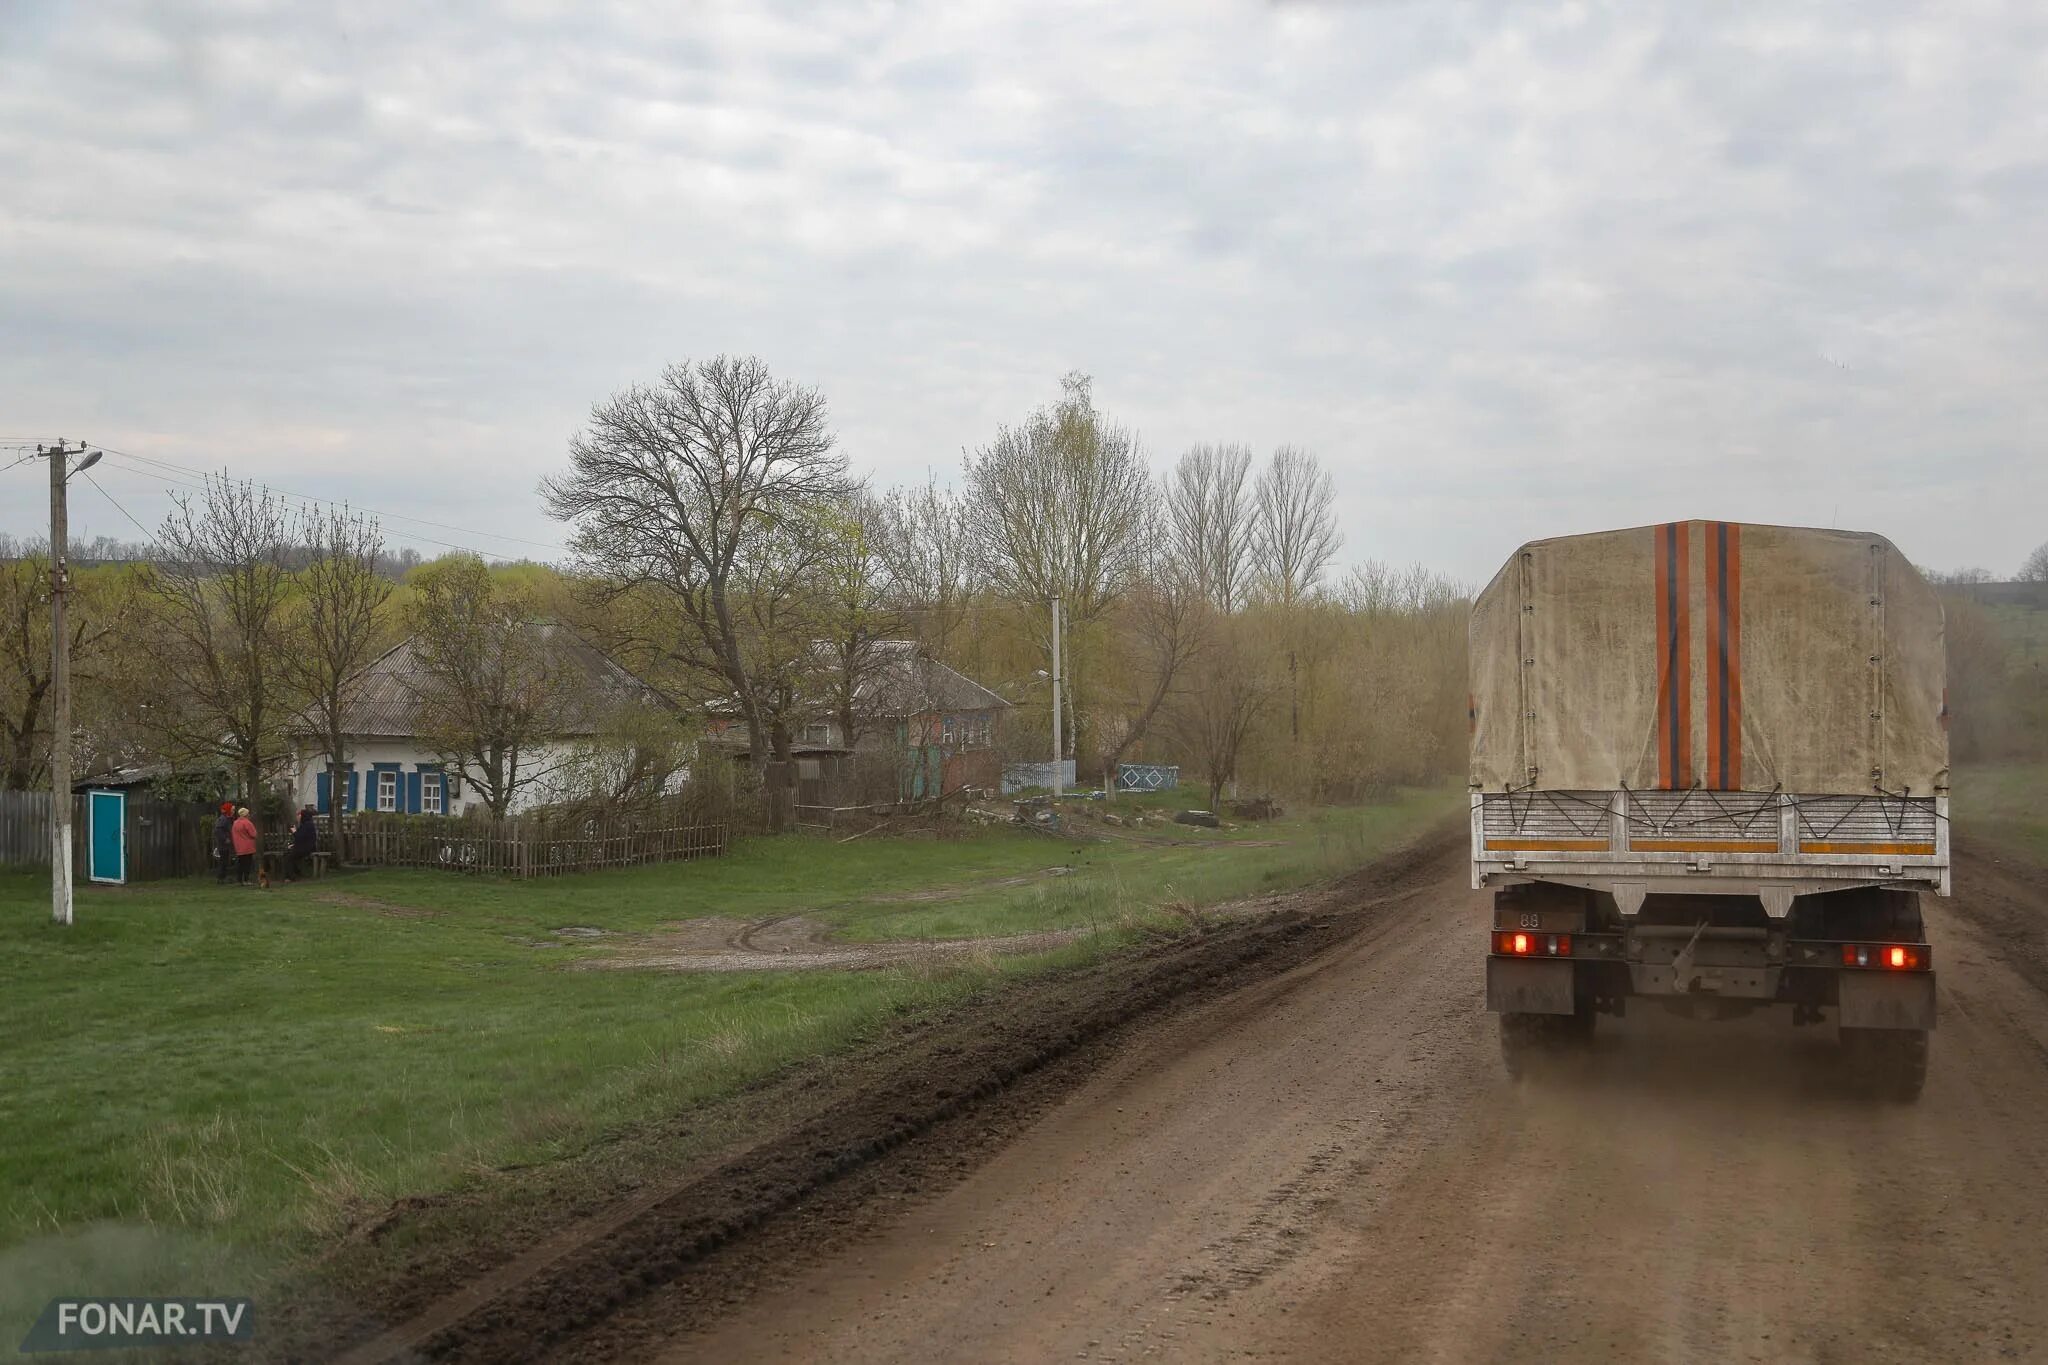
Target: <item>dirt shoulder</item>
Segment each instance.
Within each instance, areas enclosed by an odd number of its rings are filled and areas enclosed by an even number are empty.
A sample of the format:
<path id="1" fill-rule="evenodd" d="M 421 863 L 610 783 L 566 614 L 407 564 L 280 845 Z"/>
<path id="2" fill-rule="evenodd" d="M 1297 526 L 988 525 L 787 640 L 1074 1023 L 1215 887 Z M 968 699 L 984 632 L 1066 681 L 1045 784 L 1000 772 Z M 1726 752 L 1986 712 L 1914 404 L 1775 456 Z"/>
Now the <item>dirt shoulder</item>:
<path id="1" fill-rule="evenodd" d="M 1293 968 L 1361 932 L 1374 905 L 1408 886 L 1439 882 L 1462 851 L 1459 821 L 1335 884 L 1262 900 L 1270 911 L 1254 918 L 1225 919 L 1082 968 L 1013 981 L 941 1016 L 900 1027 L 860 1053 L 798 1070 L 659 1131 L 631 1135 L 571 1170 L 497 1174 L 486 1194 L 400 1209 L 333 1254 L 296 1314 L 274 1318 L 273 1353 L 367 1361 L 414 1355 L 456 1360 L 612 1358 L 628 1347 L 633 1305 L 658 1286 L 664 1291 L 664 1331 L 677 1326 L 676 1295 L 706 1314 L 726 1309 L 777 1268 L 859 1234 L 895 1196 L 943 1187 L 968 1173 L 1134 1027 Z M 645 1179 L 665 1150 L 679 1154 L 672 1176 Z"/>

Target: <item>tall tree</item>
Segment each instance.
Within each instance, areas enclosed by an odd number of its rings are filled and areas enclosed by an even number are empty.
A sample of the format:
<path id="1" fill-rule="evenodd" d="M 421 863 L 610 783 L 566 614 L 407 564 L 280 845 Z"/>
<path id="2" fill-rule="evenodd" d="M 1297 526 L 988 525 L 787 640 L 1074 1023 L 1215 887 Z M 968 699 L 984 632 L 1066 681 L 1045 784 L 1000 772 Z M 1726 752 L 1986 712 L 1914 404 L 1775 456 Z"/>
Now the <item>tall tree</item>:
<path id="1" fill-rule="evenodd" d="M 198 496 L 180 495 L 163 524 L 144 585 L 159 635 L 157 694 L 164 703 L 151 708 L 152 724 L 173 759 L 218 758 L 238 775 L 245 796 L 259 794 L 266 767 L 285 752 L 285 729 L 298 704 L 284 664 L 286 607 L 292 591 L 291 564 L 295 556 L 290 519 L 283 500 L 260 485 L 209 475 Z"/>
<path id="2" fill-rule="evenodd" d="M 2048 580 L 2048 543 L 2043 543 L 2034 550 L 2023 564 L 2018 575 L 2019 580 L 2039 582 Z"/>
<path id="3" fill-rule="evenodd" d="M 385 550 L 378 521 L 341 508 L 306 513 L 300 531 L 311 558 L 298 576 L 298 591 L 287 625 L 289 644 L 283 655 L 286 671 L 305 703 L 305 719 L 324 745 L 331 794 L 345 791 L 347 718 L 381 638 L 381 613 L 394 584 L 379 572 Z M 342 821 L 332 822 L 336 863 L 347 861 Z"/>
<path id="4" fill-rule="evenodd" d="M 894 604 L 897 599 L 882 546 L 886 536 L 887 515 L 883 504 L 863 491 L 821 525 L 824 554 L 818 573 L 821 617 L 819 639 L 825 643 L 825 694 L 847 747 L 854 746 L 868 719 L 861 702 L 891 661 L 886 642 L 902 632 L 903 621 Z"/>
<path id="5" fill-rule="evenodd" d="M 929 479 L 923 485 L 891 491 L 874 510 L 873 538 L 886 566 L 892 599 L 907 617 L 922 648 L 934 658 L 954 663 L 953 642 L 977 583 L 973 541 L 963 498 Z"/>
<path id="6" fill-rule="evenodd" d="M 1341 542 L 1335 521 L 1333 480 L 1313 454 L 1285 444 L 1276 449 L 1268 466 L 1259 474 L 1255 487 L 1257 559 L 1267 592 L 1285 606 L 1293 606 L 1313 592 Z"/>
<path id="7" fill-rule="evenodd" d="M 756 554 L 774 554 L 776 532 L 838 501 L 850 488 L 844 456 L 836 450 L 819 391 L 775 379 L 759 359 L 721 356 L 707 362 L 669 366 L 656 384 L 632 386 L 593 406 L 587 428 L 570 441 L 570 470 L 542 485 L 551 514 L 574 525 L 573 544 L 591 571 L 619 589 L 652 588 L 671 604 L 680 624 L 666 648 L 674 660 L 716 683 L 738 708 L 747 726 L 753 763 L 759 772 L 768 759 L 768 707 L 748 650 L 747 603 L 735 600 L 735 581 L 754 578 L 756 593 L 783 576 L 755 571 Z"/>
<path id="8" fill-rule="evenodd" d="M 1175 728 L 1182 743 L 1199 762 L 1207 778 L 1209 809 L 1216 809 L 1225 788 L 1235 780 L 1246 746 L 1272 699 L 1276 688 L 1266 648 L 1250 637 L 1249 623 L 1241 619 L 1218 621 L 1217 636 L 1199 674 L 1176 707 Z"/>
<path id="9" fill-rule="evenodd" d="M 1077 733 L 1088 697 L 1082 688 L 1080 660 L 1091 630 L 1143 571 L 1156 493 L 1134 432 L 1109 420 L 1095 407 L 1089 377 L 1072 372 L 1063 379 L 1061 399 L 1036 411 L 1021 426 L 1001 428 L 993 442 L 966 457 L 967 515 L 985 577 L 995 592 L 1025 606 L 1041 648 L 1050 650 L 1050 599 L 1060 598 L 1069 642 L 1062 665 Z"/>
<path id="10" fill-rule="evenodd" d="M 589 681 L 575 677 L 552 625 L 538 619 L 537 605 L 524 587 L 498 584 L 480 558 L 454 556 L 420 570 L 412 582 L 417 593 L 406 610 L 416 668 L 415 688 L 423 736 L 442 760 L 476 791 L 494 816 L 505 817 L 520 794 L 554 778 L 556 767 L 572 762 L 575 756 L 558 744 L 577 684 Z"/>
<path id="11" fill-rule="evenodd" d="M 1209 619 L 1216 613 L 1202 588 L 1177 554 L 1165 552 L 1154 554 L 1152 572 L 1129 594 L 1120 617 L 1121 633 L 1133 648 L 1124 703 L 1104 756 L 1104 772 L 1113 791 L 1118 763 L 1145 735 L 1182 689 L 1190 666 L 1199 657 L 1208 634 Z"/>
<path id="12" fill-rule="evenodd" d="M 1202 592 L 1220 611 L 1231 612 L 1240 606 L 1253 571 L 1256 525 L 1251 475 L 1252 451 L 1243 445 L 1195 445 L 1184 454 L 1166 480 L 1163 500 L 1175 554 Z"/>

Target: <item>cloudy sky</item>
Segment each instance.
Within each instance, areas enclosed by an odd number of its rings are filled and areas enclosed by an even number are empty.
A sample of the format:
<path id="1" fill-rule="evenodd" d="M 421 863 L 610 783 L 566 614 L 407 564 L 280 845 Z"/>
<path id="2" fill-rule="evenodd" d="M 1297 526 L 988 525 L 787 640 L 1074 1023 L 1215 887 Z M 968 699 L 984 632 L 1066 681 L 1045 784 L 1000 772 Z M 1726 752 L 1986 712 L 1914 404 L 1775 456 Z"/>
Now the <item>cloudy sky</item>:
<path id="1" fill-rule="evenodd" d="M 1080 368 L 1162 467 L 1196 440 L 1308 445 L 1335 470 L 1347 559 L 1415 560 L 1480 580 L 1523 538 L 1696 515 L 1881 529 L 1921 563 L 2012 571 L 2048 528 L 2048 11 L 2033 3 L 1786 5 L 1455 3 L 794 4 L 0 3 L 0 444 L 59 435 L 465 529 L 387 526 L 431 553 L 442 539 L 509 556 L 563 539 L 533 493 L 594 400 L 677 359 L 747 351 L 825 392 L 850 459 L 881 483 L 956 477 L 961 452 L 1056 394 L 1059 373 Z M 0 473 L 0 532 L 39 529 L 45 488 L 33 463 Z M 171 485 L 110 459 L 101 482 L 143 524 L 162 517 Z M 82 489 L 75 516 L 84 533 L 135 534 L 107 497 Z"/>

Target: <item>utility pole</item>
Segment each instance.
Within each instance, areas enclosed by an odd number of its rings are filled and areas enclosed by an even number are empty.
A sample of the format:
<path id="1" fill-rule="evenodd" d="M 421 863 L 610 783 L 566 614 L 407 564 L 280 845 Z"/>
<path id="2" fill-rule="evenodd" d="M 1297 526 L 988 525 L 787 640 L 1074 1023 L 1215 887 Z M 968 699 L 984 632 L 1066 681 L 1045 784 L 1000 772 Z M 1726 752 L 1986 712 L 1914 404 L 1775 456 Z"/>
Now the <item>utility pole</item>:
<path id="1" fill-rule="evenodd" d="M 74 450 L 61 440 L 51 447 L 37 446 L 37 453 L 50 461 L 50 520 L 52 663 L 51 685 L 53 710 L 51 766 L 52 794 L 52 913 L 55 924 L 73 924 L 72 866 L 71 721 L 70 656 L 66 603 L 69 585 L 67 492 L 70 455 L 86 453 L 82 443 Z M 98 461 L 101 452 L 94 451 L 77 466 L 80 472 Z"/>
<path id="2" fill-rule="evenodd" d="M 1063 677 L 1061 665 L 1061 599 L 1056 596 L 1051 599 L 1052 619 L 1052 739 L 1053 746 L 1052 797 L 1056 803 L 1062 795 L 1062 751 L 1063 747 L 1062 702 Z"/>

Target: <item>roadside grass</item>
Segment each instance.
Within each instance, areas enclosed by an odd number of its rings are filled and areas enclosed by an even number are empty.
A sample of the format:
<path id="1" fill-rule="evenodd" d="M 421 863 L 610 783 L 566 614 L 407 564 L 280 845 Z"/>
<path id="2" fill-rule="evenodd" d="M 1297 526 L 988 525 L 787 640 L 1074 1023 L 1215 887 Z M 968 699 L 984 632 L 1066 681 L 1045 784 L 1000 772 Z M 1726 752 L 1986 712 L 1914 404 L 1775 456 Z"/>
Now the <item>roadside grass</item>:
<path id="1" fill-rule="evenodd" d="M 187 1265 L 201 1243 L 223 1264 L 290 1259 L 373 1222 L 398 1199 L 443 1193 L 509 1168 L 565 1161 L 647 1122 L 736 1091 L 795 1062 L 846 1050 L 903 1015 L 961 1002 L 1001 978 L 1084 961 L 1172 920 L 1176 908 L 1309 882 L 1368 860 L 1457 807 L 1447 788 L 1168 843 L 1080 842 L 1003 829 L 960 838 L 766 839 L 741 842 L 729 858 L 519 884 L 422 873 L 360 873 L 261 892 L 191 882 L 81 889 L 75 926 L 49 926 L 46 877 L 0 872 L 0 1271 L 90 1258 L 109 1225 L 172 1247 Z M 1084 925 L 1098 932 L 1049 953 L 1009 957 L 970 952 L 953 961 L 876 971 L 700 973 L 562 970 L 605 941 L 555 933 L 566 927 L 625 934 L 704 915 L 746 918 L 807 910 L 856 938 L 941 937 Z M 985 884 L 1054 867 L 1074 872 L 1004 888 Z M 877 899 L 953 887 L 943 899 Z"/>
<path id="2" fill-rule="evenodd" d="M 1951 816 L 1964 838 L 1979 837 L 2023 852 L 2039 863 L 2048 863 L 2048 762 L 1972 766 L 1961 770 L 1954 776 Z"/>

